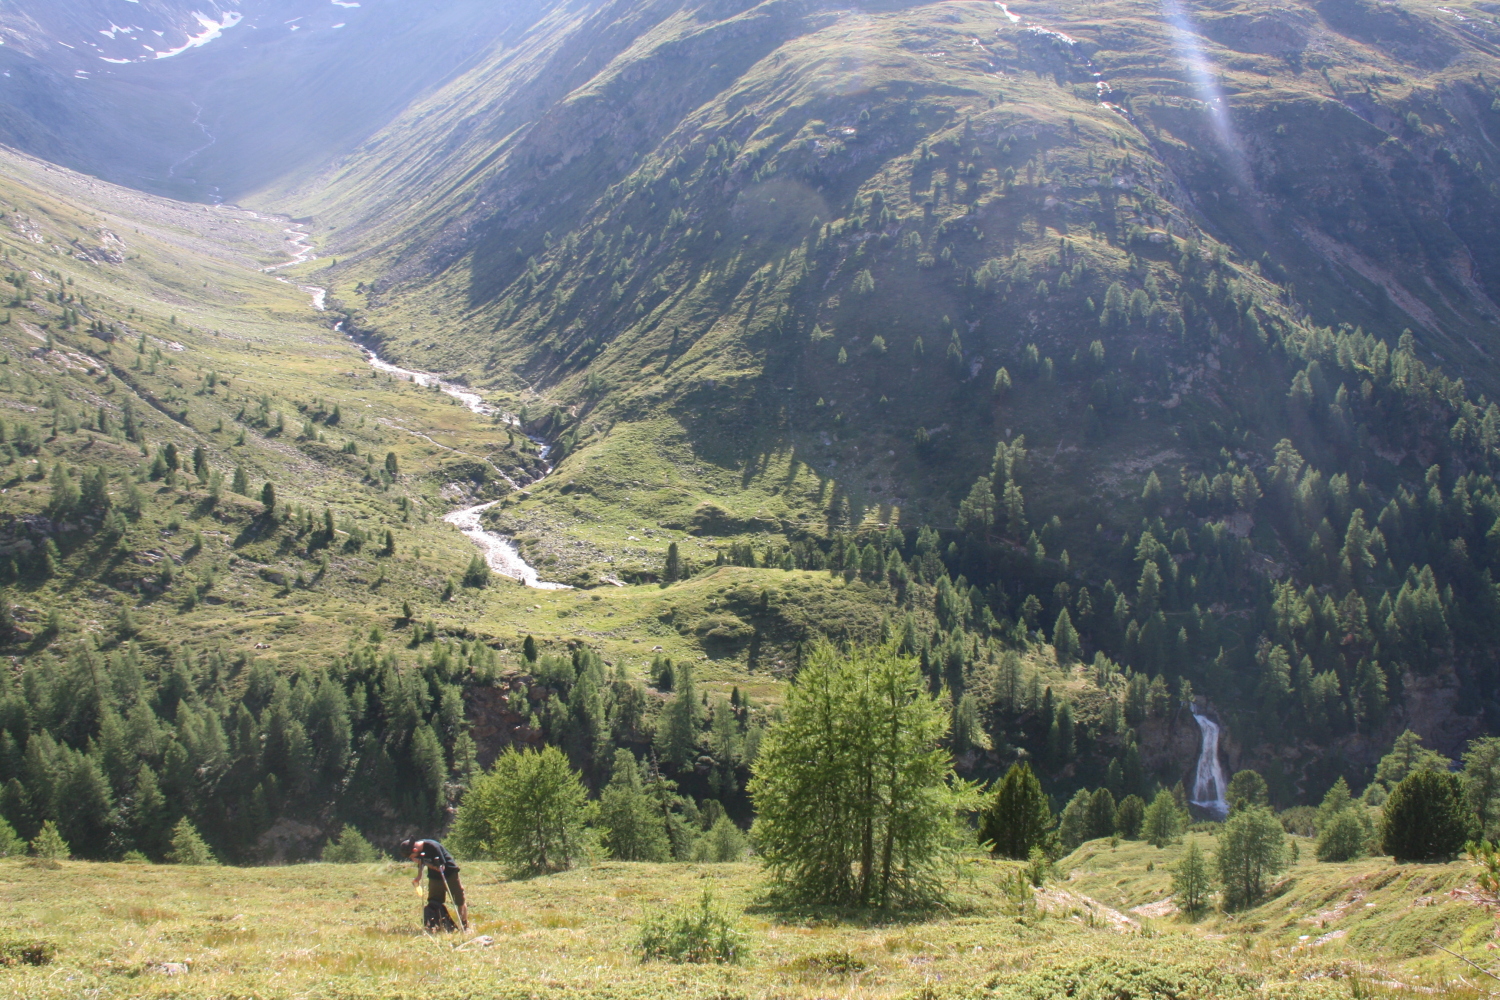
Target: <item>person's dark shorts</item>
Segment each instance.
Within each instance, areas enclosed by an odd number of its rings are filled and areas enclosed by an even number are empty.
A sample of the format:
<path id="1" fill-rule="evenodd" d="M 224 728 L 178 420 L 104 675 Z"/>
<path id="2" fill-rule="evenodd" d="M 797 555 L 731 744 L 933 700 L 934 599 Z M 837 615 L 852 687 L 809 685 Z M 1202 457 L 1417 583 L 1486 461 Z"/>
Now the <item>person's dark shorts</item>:
<path id="1" fill-rule="evenodd" d="M 433 905 L 442 905 L 447 895 L 447 890 L 451 889 L 452 902 L 457 906 L 462 907 L 465 903 L 465 896 L 458 872 L 451 870 L 446 871 L 446 886 L 444 880 L 444 874 L 429 868 L 428 875 L 428 904 Z"/>

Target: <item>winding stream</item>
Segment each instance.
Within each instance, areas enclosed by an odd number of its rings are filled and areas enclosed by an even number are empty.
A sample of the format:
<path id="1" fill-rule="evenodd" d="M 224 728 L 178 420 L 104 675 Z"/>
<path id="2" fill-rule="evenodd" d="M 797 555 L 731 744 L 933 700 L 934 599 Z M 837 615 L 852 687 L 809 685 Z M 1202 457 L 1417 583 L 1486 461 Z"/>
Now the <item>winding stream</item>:
<path id="1" fill-rule="evenodd" d="M 484 529 L 481 515 L 499 501 L 489 502 L 452 511 L 443 517 L 444 522 L 454 526 L 477 546 L 492 571 L 534 589 L 547 590 L 573 589 L 569 585 L 541 580 L 539 572 L 524 560 L 514 542 L 505 536 Z M 427 387 L 433 387 L 455 399 L 476 415 L 492 417 L 499 414 L 506 423 L 519 428 L 519 421 L 513 416 L 485 402 L 481 396 L 465 387 L 442 379 L 434 374 L 400 367 L 381 359 L 376 352 L 350 335 L 350 339 L 373 369 Z M 262 269 L 267 273 L 316 258 L 309 236 L 299 224 L 286 229 L 288 254 L 293 258 L 286 263 Z M 321 312 L 326 308 L 326 289 L 313 286 L 299 286 L 300 290 L 310 295 L 313 307 Z M 527 435 L 537 445 L 544 464 L 541 478 L 551 472 L 551 466 L 546 461 L 549 446 L 543 440 Z M 523 488 L 502 470 L 487 462 L 497 473 L 518 490 Z M 339 322 L 333 329 L 343 333 L 343 323 Z M 418 435 L 432 443 L 425 435 Z"/>
<path id="2" fill-rule="evenodd" d="M 490 501 L 485 503 L 455 510 L 444 516 L 443 520 L 456 528 L 477 546 L 493 572 L 518 581 L 528 587 L 545 590 L 574 589 L 565 584 L 542 581 L 539 572 L 524 560 L 514 542 L 510 538 L 482 528 L 482 514 L 499 501 Z M 457 400 L 473 413 L 484 416 L 500 414 L 504 420 L 514 426 L 518 424 L 515 418 L 484 402 L 480 395 L 454 383 L 445 381 L 433 374 L 399 367 L 383 360 L 374 351 L 350 336 L 371 367 L 378 371 L 409 380 L 418 385 L 432 387 Z M 537 444 L 540 456 L 545 464 L 548 446 L 538 438 L 530 438 Z M 487 462 L 516 489 L 522 489 L 509 475 Z M 541 478 L 551 471 L 551 465 L 544 464 Z"/>

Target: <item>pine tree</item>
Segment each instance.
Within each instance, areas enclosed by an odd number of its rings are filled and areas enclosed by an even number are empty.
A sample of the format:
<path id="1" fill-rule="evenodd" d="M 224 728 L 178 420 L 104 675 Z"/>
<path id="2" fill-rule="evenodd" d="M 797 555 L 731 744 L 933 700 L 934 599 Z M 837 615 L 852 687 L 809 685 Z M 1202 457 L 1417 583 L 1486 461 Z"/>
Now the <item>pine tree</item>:
<path id="1" fill-rule="evenodd" d="M 1483 835 L 1487 837 L 1500 826 L 1500 737 L 1483 737 L 1471 741 L 1463 757 L 1464 765 L 1462 779 L 1465 791 L 1474 809 Z"/>
<path id="2" fill-rule="evenodd" d="M 994 525 L 996 504 L 990 479 L 986 475 L 977 478 L 969 493 L 960 504 L 957 525 L 960 529 L 976 539 L 988 541 Z"/>
<path id="3" fill-rule="evenodd" d="M 1139 839 L 1143 827 L 1146 805 L 1139 795 L 1129 794 L 1118 803 L 1115 816 L 1115 829 L 1120 837 L 1131 840 Z"/>
<path id="4" fill-rule="evenodd" d="M 1047 798 L 1029 764 L 1023 762 L 1012 765 L 1000 783 L 990 804 L 980 818 L 979 841 L 997 855 L 1017 860 L 1026 860 L 1033 848 L 1048 846 L 1054 820 Z"/>
<path id="5" fill-rule="evenodd" d="M 1053 644 L 1060 664 L 1067 665 L 1074 662 L 1081 656 L 1081 645 L 1078 633 L 1073 625 L 1068 610 L 1065 606 L 1059 613 L 1053 628 Z"/>
<path id="6" fill-rule="evenodd" d="M 1211 887 L 1211 877 L 1208 864 L 1195 839 L 1189 841 L 1172 874 L 1172 885 L 1175 901 L 1180 910 L 1189 914 L 1196 914 L 1205 907 Z"/>
<path id="7" fill-rule="evenodd" d="M 1116 813 L 1116 804 L 1110 790 L 1102 787 L 1095 790 L 1090 797 L 1087 814 L 1088 839 L 1108 838 L 1116 833 L 1115 817 Z"/>
<path id="8" fill-rule="evenodd" d="M 1225 908 L 1233 910 L 1255 905 L 1262 898 L 1270 877 L 1285 869 L 1287 863 L 1286 836 L 1280 823 L 1266 806 L 1248 805 L 1228 817 L 1219 835 L 1215 861 L 1219 882 L 1223 888 Z"/>
<path id="9" fill-rule="evenodd" d="M 1142 831 L 1143 838 L 1154 847 L 1163 848 L 1178 839 L 1181 835 L 1184 824 L 1182 814 L 1176 801 L 1169 790 L 1161 789 L 1147 807 L 1143 818 Z"/>
<path id="10" fill-rule="evenodd" d="M 336 837 L 330 839 L 323 849 L 321 859 L 324 863 L 347 864 L 362 864 L 374 863 L 380 860 L 380 855 L 374 846 L 353 826 L 346 824 Z"/>
<path id="11" fill-rule="evenodd" d="M 49 517 L 55 521 L 63 521 L 75 512 L 80 502 L 80 492 L 61 462 L 60 462 L 53 467 L 50 479 L 51 498 L 47 511 Z"/>
<path id="12" fill-rule="evenodd" d="M 506 748 L 489 772 L 476 779 L 453 823 L 453 847 L 472 856 L 493 858 L 517 874 L 540 874 L 567 869 L 582 856 L 584 820 L 587 802 L 587 792 L 562 751 L 551 745 L 536 751 Z"/>
<path id="13" fill-rule="evenodd" d="M 248 496 L 250 488 L 248 473 L 246 469 L 242 466 L 237 466 L 234 472 L 231 486 L 231 490 L 236 494 Z"/>
<path id="14" fill-rule="evenodd" d="M 599 797 L 598 826 L 603 832 L 603 844 L 614 859 L 626 861 L 665 861 L 671 858 L 671 845 L 663 819 L 650 795 L 643 788 L 636 759 L 630 749 L 618 748 L 615 752 L 612 778 Z"/>
<path id="15" fill-rule="evenodd" d="M 1456 856 L 1476 832 L 1477 823 L 1470 808 L 1458 776 L 1447 772 L 1422 769 L 1411 772 L 1397 784 L 1384 804 L 1381 831 L 1381 850 L 1399 863 L 1447 861 Z"/>
<path id="16" fill-rule="evenodd" d="M 471 559 L 466 569 L 463 579 L 464 586 L 474 588 L 482 588 L 487 586 L 490 581 L 491 570 L 482 556 L 475 554 Z"/>
<path id="17" fill-rule="evenodd" d="M 166 854 L 166 860 L 170 863 L 183 865 L 204 866 L 217 865 L 218 863 L 211 850 L 187 817 L 182 817 L 173 828 L 170 843 L 170 849 Z"/>
<path id="18" fill-rule="evenodd" d="M 675 582 L 683 577 L 683 568 L 677 541 L 672 541 L 668 545 L 664 570 L 664 578 L 667 583 Z"/>
<path id="19" fill-rule="evenodd" d="M 11 825 L 4 818 L 0 816 L 0 857 L 17 857 L 26 854 L 28 846 Z"/>
<path id="20" fill-rule="evenodd" d="M 1007 397 L 1012 386 L 1012 381 L 1009 371 L 1004 367 L 1000 367 L 995 374 L 992 389 L 994 396 L 998 399 L 1003 399 Z"/>
<path id="21" fill-rule="evenodd" d="M 392 451 L 386 455 L 384 465 L 385 469 L 393 478 L 399 474 L 399 464 L 396 454 Z"/>
<path id="22" fill-rule="evenodd" d="M 1419 735 L 1408 729 L 1396 738 L 1391 751 L 1380 760 L 1377 766 L 1375 780 L 1388 789 L 1392 789 L 1412 773 L 1423 770 L 1447 772 L 1449 760 L 1442 755 L 1423 746 Z"/>
<path id="23" fill-rule="evenodd" d="M 783 717 L 765 735 L 748 790 L 759 811 L 752 835 L 777 886 L 801 899 L 836 904 L 890 907 L 929 901 L 941 891 L 940 873 L 953 861 L 959 841 L 958 810 L 973 806 L 962 785 L 954 786 L 951 755 L 940 745 L 949 724 L 947 708 L 931 695 L 916 660 L 900 656 L 894 644 L 843 653 L 826 644 L 811 652 L 789 691 Z"/>
<path id="24" fill-rule="evenodd" d="M 43 823 L 39 834 L 29 843 L 30 853 L 38 858 L 46 860 L 59 860 L 68 858 L 71 853 L 70 847 L 61 836 L 55 823 L 50 819 Z"/>
<path id="25" fill-rule="evenodd" d="M 170 848 L 170 810 L 155 773 L 148 765 L 142 764 L 137 774 L 127 819 L 128 834 L 135 848 L 154 860 L 162 858 Z"/>
<path id="26" fill-rule="evenodd" d="M 1006 484 L 1003 494 L 1003 506 L 1006 516 L 1006 534 L 1013 539 L 1020 539 L 1027 527 L 1024 500 L 1020 486 L 1012 479 Z"/>
<path id="27" fill-rule="evenodd" d="M 675 695 L 660 714 L 655 739 L 655 747 L 663 763 L 679 768 L 685 766 L 697 756 L 702 707 L 696 695 L 691 664 L 683 663 L 674 670 Z"/>
<path id="28" fill-rule="evenodd" d="M 1225 799 L 1232 811 L 1248 806 L 1269 806 L 1269 789 L 1263 777 L 1257 771 L 1246 769 L 1235 773 L 1231 778 L 1225 793 Z"/>
<path id="29" fill-rule="evenodd" d="M 276 505 L 276 492 L 273 484 L 269 481 L 264 484 L 261 493 L 260 500 L 267 514 L 273 513 Z"/>
<path id="30" fill-rule="evenodd" d="M 1367 845 L 1371 838 L 1372 826 L 1364 806 L 1359 804 L 1351 804 L 1331 816 L 1326 823 L 1319 826 L 1315 847 L 1315 855 L 1320 862 L 1344 862 L 1363 857 L 1367 852 Z"/>

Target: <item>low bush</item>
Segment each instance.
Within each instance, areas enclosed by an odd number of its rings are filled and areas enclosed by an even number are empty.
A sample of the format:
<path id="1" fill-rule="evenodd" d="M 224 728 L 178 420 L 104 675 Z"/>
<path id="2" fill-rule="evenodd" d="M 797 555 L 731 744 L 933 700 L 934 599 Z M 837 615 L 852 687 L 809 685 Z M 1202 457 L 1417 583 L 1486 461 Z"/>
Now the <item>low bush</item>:
<path id="1" fill-rule="evenodd" d="M 864 972 L 867 967 L 865 962 L 846 950 L 833 950 L 799 957 L 786 965 L 787 971 L 804 975 L 812 975 L 844 978 Z"/>
<path id="2" fill-rule="evenodd" d="M 993 1000 L 1053 1000 L 1058 997 L 1068 997 L 1074 1000 L 1115 1000 L 1128 997 L 1134 1000 L 1177 1000 L 1184 997 L 1213 997 L 1217 1000 L 1236 1000 L 1259 996 L 1256 984 L 1247 977 L 1215 967 L 1143 961 L 1134 959 L 1100 957 L 1062 964 L 1019 975 L 994 977 L 986 985 Z"/>
<path id="3" fill-rule="evenodd" d="M 50 964 L 56 956 L 56 947 L 50 942 L 43 940 L 21 940 L 0 941 L 0 967 L 10 967 L 19 965 L 42 966 Z"/>
<path id="4" fill-rule="evenodd" d="M 743 933 L 737 928 L 728 915 L 715 905 L 710 891 L 705 890 L 697 904 L 687 906 L 672 914 L 660 914 L 648 918 L 643 928 L 638 945 L 644 960 L 663 960 L 677 962 L 733 964 L 741 962 L 747 953 Z"/>

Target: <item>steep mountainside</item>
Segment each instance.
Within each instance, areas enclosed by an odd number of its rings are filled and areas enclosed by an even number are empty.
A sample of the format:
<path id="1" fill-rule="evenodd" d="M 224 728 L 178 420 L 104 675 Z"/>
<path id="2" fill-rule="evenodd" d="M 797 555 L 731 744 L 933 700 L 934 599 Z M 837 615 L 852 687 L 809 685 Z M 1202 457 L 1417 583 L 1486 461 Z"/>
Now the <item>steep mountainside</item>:
<path id="1" fill-rule="evenodd" d="M 1333 1 L 1281 5 L 886 3 L 853 8 L 787 1 L 554 5 L 532 30 L 405 114 L 328 174 L 275 202 L 316 219 L 339 264 L 324 273 L 352 324 L 397 356 L 506 394 L 567 457 L 554 478 L 493 514 L 497 526 L 537 534 L 575 517 L 621 535 L 641 524 L 756 540 L 750 560 L 810 564 L 777 548 L 831 537 L 835 564 L 889 526 L 944 528 L 926 582 L 950 575 L 968 597 L 922 645 L 946 648 L 969 630 L 1081 630 L 1082 647 L 1214 698 L 1247 739 L 1276 736 L 1284 702 L 1301 704 L 1293 732 L 1324 743 L 1328 717 L 1349 734 L 1344 759 L 1368 762 L 1386 727 L 1417 720 L 1450 748 L 1477 724 L 1456 706 L 1490 704 L 1492 471 L 1500 414 L 1481 394 L 1497 386 L 1494 229 L 1499 28 L 1484 9 Z M 609 571 L 592 535 L 558 558 L 584 581 Z M 962 691 L 976 653 L 955 653 L 947 682 Z M 1272 744 L 1245 752 L 1271 770 Z M 1287 764 L 1285 795 L 1307 762 Z"/>

